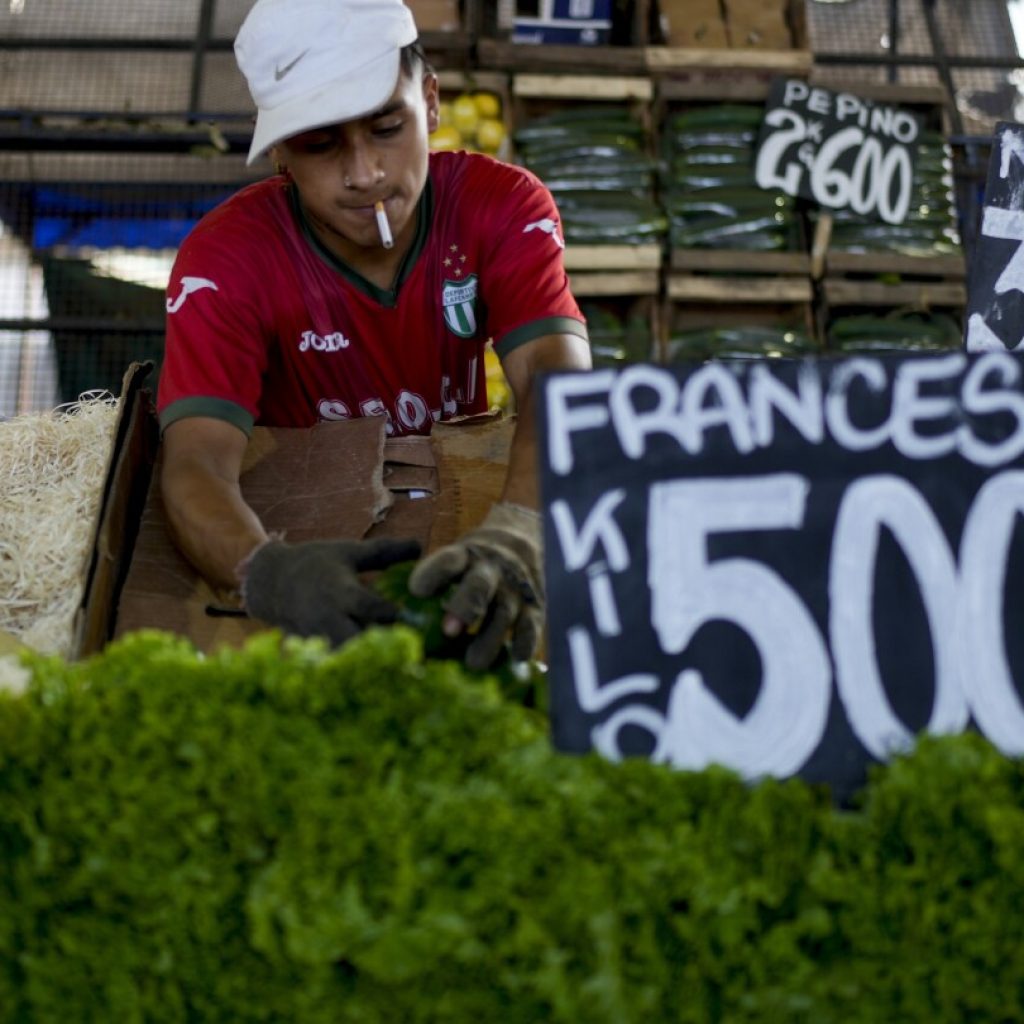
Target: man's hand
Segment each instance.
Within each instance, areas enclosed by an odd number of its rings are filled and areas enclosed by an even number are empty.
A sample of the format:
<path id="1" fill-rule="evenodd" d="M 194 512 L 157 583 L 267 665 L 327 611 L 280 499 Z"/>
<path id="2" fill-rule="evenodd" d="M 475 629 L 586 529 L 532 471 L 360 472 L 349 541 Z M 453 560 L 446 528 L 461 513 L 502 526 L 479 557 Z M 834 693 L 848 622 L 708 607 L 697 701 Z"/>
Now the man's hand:
<path id="1" fill-rule="evenodd" d="M 336 646 L 355 635 L 368 625 L 394 623 L 399 612 L 393 604 L 362 583 L 358 575 L 362 571 L 383 569 L 395 563 L 418 558 L 421 548 L 417 541 L 380 538 L 368 541 L 317 541 L 294 544 L 271 541 L 257 548 L 241 571 L 243 576 L 242 592 L 245 609 L 252 616 L 300 636 L 323 635 Z"/>
<path id="2" fill-rule="evenodd" d="M 433 595 L 452 583 L 459 581 L 443 605 L 447 613 L 443 629 L 449 635 L 457 635 L 466 629 L 478 630 L 466 650 L 465 663 L 473 671 L 490 667 L 499 656 L 511 631 L 509 652 L 513 660 L 528 660 L 536 651 L 543 628 L 544 612 L 542 536 L 540 514 L 523 506 L 505 502 L 494 505 L 482 525 L 419 562 L 409 580 L 410 593 L 421 598 Z"/>

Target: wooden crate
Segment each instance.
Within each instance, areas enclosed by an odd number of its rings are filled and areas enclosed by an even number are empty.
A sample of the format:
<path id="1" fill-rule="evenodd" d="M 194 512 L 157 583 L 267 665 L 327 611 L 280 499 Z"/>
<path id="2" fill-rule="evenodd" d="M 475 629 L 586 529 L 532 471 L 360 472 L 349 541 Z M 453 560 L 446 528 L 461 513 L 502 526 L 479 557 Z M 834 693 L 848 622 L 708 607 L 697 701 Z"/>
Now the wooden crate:
<path id="1" fill-rule="evenodd" d="M 516 127 L 527 124 L 534 118 L 575 105 L 622 103 L 643 128 L 647 155 L 653 154 L 652 118 L 653 85 L 649 77 L 641 76 L 615 76 L 524 73 L 513 75 L 511 82 L 513 120 Z M 579 297 L 610 296 L 657 296 L 660 290 L 663 255 L 661 243 L 581 245 L 569 242 L 565 252 L 565 263 L 574 292 Z"/>
<path id="2" fill-rule="evenodd" d="M 519 73 L 512 76 L 511 83 L 513 124 L 517 129 L 532 118 L 571 106 L 599 103 L 619 103 L 626 105 L 643 126 L 650 140 L 653 131 L 652 108 L 654 97 L 654 85 L 650 77 L 642 75 L 552 74 Z"/>
<path id="3" fill-rule="evenodd" d="M 702 70 L 734 73 L 738 71 L 760 70 L 776 74 L 803 77 L 813 65 L 813 56 L 809 48 L 804 4 L 804 0 L 788 0 L 785 13 L 791 46 L 776 49 L 777 41 L 765 46 L 756 45 L 746 38 L 740 46 L 737 41 L 727 37 L 728 45 L 702 47 L 698 46 L 660 45 L 649 46 L 645 52 L 645 62 L 651 72 L 659 75 L 674 74 L 699 74 Z M 723 18 L 722 27 L 728 37 L 728 16 Z"/>
<path id="4" fill-rule="evenodd" d="M 656 136 L 660 141 L 672 117 L 681 112 L 723 104 L 765 104 L 775 73 L 752 66 L 742 74 L 727 74 L 719 67 L 709 67 L 678 76 L 655 78 L 656 96 L 653 113 Z M 798 247 L 792 250 L 763 252 L 708 248 L 678 248 L 670 245 L 668 263 L 672 271 L 682 271 L 694 274 L 744 274 L 809 276 L 811 272 L 809 230 L 802 209 L 797 210 Z M 714 69 L 714 74 L 703 73 Z"/>
<path id="5" fill-rule="evenodd" d="M 894 251 L 851 252 L 834 247 L 832 237 L 833 222 L 827 210 L 821 210 L 812 245 L 812 274 L 825 280 L 825 288 L 839 304 L 896 306 L 922 301 L 956 306 L 963 301 L 966 262 L 963 253 L 920 257 L 904 255 Z M 926 130 L 948 136 L 951 128 L 944 90 L 931 86 L 911 86 L 882 83 L 857 83 L 855 87 L 845 86 L 848 91 L 865 100 L 909 109 L 921 119 Z M 838 90 L 842 87 L 822 79 L 822 72 L 816 71 L 810 77 L 810 84 Z M 888 285 L 875 280 L 880 275 L 899 276 L 899 283 Z M 955 188 L 951 169 L 949 188 L 955 199 Z"/>
<path id="6" fill-rule="evenodd" d="M 661 362 L 662 330 L 661 324 L 662 308 L 658 293 L 646 294 L 636 292 L 624 293 L 617 291 L 594 294 L 582 294 L 577 290 L 576 295 L 587 321 L 596 366 L 616 365 L 602 358 L 602 350 L 607 343 L 600 315 L 595 316 L 595 309 L 612 313 L 623 324 L 623 337 L 631 332 L 630 323 L 639 321 L 647 325 L 649 336 L 644 346 L 639 345 L 635 337 L 626 362 Z"/>
<path id="7" fill-rule="evenodd" d="M 666 282 L 666 294 L 668 299 L 675 302 L 702 303 L 727 306 L 777 302 L 806 304 L 809 308 L 814 298 L 813 284 L 808 277 L 780 275 L 775 277 L 723 275 L 688 274 L 674 272 L 669 275 Z"/>
<path id="8" fill-rule="evenodd" d="M 800 331 L 815 345 L 820 345 L 812 302 L 762 298 L 762 300 L 731 303 L 715 300 L 698 301 L 691 299 L 684 301 L 667 299 L 660 321 L 663 325 L 660 346 L 660 361 L 669 362 L 672 350 L 673 340 L 686 332 L 714 329 L 747 328 L 776 328 L 786 331 Z"/>
<path id="9" fill-rule="evenodd" d="M 733 275 L 723 276 L 674 272 L 667 274 L 661 319 L 663 356 L 667 357 L 671 338 L 681 332 L 717 328 L 779 327 L 803 331 L 816 345 L 819 341 L 818 324 L 815 314 L 815 294 L 811 280 L 803 276 L 782 275 L 774 277 Z"/>
<path id="10" fill-rule="evenodd" d="M 644 245 L 568 245 L 564 253 L 565 266 L 569 276 L 573 292 L 578 298 L 601 296 L 657 296 L 661 289 L 662 250 L 660 244 Z"/>

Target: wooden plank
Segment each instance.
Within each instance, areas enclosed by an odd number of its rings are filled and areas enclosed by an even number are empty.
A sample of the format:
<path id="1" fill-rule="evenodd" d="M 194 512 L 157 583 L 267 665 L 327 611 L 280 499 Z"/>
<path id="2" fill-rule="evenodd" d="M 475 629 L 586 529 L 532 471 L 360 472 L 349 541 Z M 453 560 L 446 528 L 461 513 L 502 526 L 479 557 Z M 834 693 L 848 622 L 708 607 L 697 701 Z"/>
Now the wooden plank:
<path id="1" fill-rule="evenodd" d="M 533 71 L 544 73 L 555 69 L 593 74 L 597 69 L 605 69 L 613 73 L 625 75 L 646 73 L 646 64 L 643 47 L 529 44 L 515 43 L 482 37 L 477 43 L 477 63 L 482 67 L 526 72 Z"/>
<path id="2" fill-rule="evenodd" d="M 830 243 L 834 219 L 832 215 L 823 210 L 819 214 L 814 233 L 811 256 L 811 275 L 816 280 L 820 280 L 824 276 L 827 251 Z"/>
<path id="3" fill-rule="evenodd" d="M 475 91 L 490 91 L 506 96 L 509 92 L 509 74 L 502 72 L 448 69 L 436 71 L 441 91 L 450 92 Z"/>
<path id="4" fill-rule="evenodd" d="M 638 270 L 657 270 L 662 265 L 662 250 L 658 244 L 636 245 L 583 245 L 569 244 L 566 248 L 564 255 L 565 266 L 568 271 L 607 270 L 633 271 Z"/>
<path id="5" fill-rule="evenodd" d="M 656 295 L 659 291 L 660 282 L 658 272 L 638 270 L 623 272 L 570 272 L 570 284 L 573 294 L 578 297 L 645 295 Z"/>
<path id="6" fill-rule="evenodd" d="M 811 302 L 813 295 L 810 279 L 797 277 L 749 277 L 717 277 L 694 275 L 673 274 L 668 277 L 667 292 L 669 298 L 675 300 L 696 300 L 727 303 L 732 302 Z"/>
<path id="7" fill-rule="evenodd" d="M 860 81 L 847 83 L 840 87 L 833 81 L 828 81 L 828 68 L 834 69 L 834 65 L 813 67 L 808 78 L 811 85 L 819 85 L 832 91 L 844 91 L 861 98 L 892 105 L 930 105 L 942 107 L 946 102 L 946 93 L 939 85 L 911 85 L 895 83 Z"/>
<path id="8" fill-rule="evenodd" d="M 826 270 L 828 274 L 843 273 L 896 273 L 922 277 L 941 277 L 961 279 L 966 277 L 966 265 L 963 255 L 916 257 L 884 252 L 853 253 L 830 249 L 826 255 Z"/>
<path id="9" fill-rule="evenodd" d="M 667 102 L 678 101 L 745 102 L 766 102 L 772 81 L 778 74 L 772 71 L 738 71 L 734 69 L 712 69 L 688 69 L 684 72 L 674 72 L 671 77 L 658 76 L 656 80 L 657 94 L 661 100 Z M 802 77 L 795 74 L 791 77 Z"/>
<path id="10" fill-rule="evenodd" d="M 857 281 L 826 278 L 822 284 L 826 302 L 833 307 L 846 305 L 881 306 L 911 306 L 921 308 L 940 306 L 960 307 L 966 305 L 966 285 L 960 282 L 904 282 L 893 284 L 871 281 Z"/>
<path id="11" fill-rule="evenodd" d="M 735 272 L 752 271 L 761 274 L 777 273 L 782 274 L 805 275 L 810 273 L 810 262 L 808 254 L 801 252 L 763 252 L 704 249 L 671 249 L 671 267 L 675 270 L 698 270 Z"/>
<path id="12" fill-rule="evenodd" d="M 667 47 L 648 47 L 644 50 L 646 66 L 650 71 L 659 73 L 700 68 L 719 68 L 772 71 L 777 73 L 803 75 L 808 74 L 813 66 L 813 54 L 807 50 L 761 50 L 753 48 L 729 48 L 711 49 Z"/>
<path id="13" fill-rule="evenodd" d="M 512 87 L 514 95 L 523 97 L 598 100 L 633 100 L 650 101 L 653 97 L 653 84 L 650 78 L 617 76 L 518 74 L 513 77 Z"/>

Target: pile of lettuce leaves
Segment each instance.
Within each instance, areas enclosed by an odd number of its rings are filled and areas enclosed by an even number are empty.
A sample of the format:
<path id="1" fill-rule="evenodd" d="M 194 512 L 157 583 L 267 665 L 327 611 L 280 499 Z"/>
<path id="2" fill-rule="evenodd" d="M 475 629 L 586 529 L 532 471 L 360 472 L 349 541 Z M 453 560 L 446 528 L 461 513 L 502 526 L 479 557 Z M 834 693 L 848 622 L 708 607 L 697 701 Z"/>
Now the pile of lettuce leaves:
<path id="1" fill-rule="evenodd" d="M 186 640 L 155 632 L 131 634 L 81 663 L 28 655 L 0 688 L 0 1021 L 7 1022 L 331 1022 L 591 1022 L 773 1022 L 829 1024 L 1024 1021 L 1024 768 L 973 735 L 920 741 L 913 753 L 877 770 L 854 808 L 836 809 L 827 793 L 796 780 L 747 784 L 723 769 L 684 773 L 638 760 L 619 764 L 552 751 L 543 714 L 505 697 L 497 680 L 468 676 L 456 662 L 425 659 L 419 634 L 400 625 L 368 632 L 340 649 L 261 633 L 242 650 L 200 656 Z"/>

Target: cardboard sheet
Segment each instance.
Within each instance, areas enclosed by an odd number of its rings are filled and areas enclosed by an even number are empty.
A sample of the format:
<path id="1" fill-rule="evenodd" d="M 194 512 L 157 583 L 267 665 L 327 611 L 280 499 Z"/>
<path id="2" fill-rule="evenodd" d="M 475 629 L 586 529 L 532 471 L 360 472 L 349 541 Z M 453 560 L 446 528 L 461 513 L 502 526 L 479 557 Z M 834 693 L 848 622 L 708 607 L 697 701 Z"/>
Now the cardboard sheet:
<path id="1" fill-rule="evenodd" d="M 414 537 L 426 551 L 450 542 L 482 519 L 503 488 L 514 421 L 485 416 L 436 425 L 432 436 L 386 439 L 383 418 L 366 418 L 322 424 L 307 430 L 255 428 L 243 465 L 241 480 L 243 495 L 269 530 L 282 532 L 289 541 L 371 536 Z M 170 537 L 159 489 L 159 463 L 157 459 L 116 617 L 115 636 L 143 628 L 165 629 L 188 636 L 199 649 L 209 651 L 224 645 L 235 646 L 266 626 L 239 615 L 226 595 L 216 593 L 181 556 Z"/>
<path id="2" fill-rule="evenodd" d="M 513 417 L 492 417 L 487 416 L 436 424 L 430 437 L 437 462 L 440 489 L 443 499 L 435 513 L 428 549 L 432 551 L 456 539 L 483 519 L 492 504 L 500 497 L 504 484 L 515 421 Z"/>
<path id="3" fill-rule="evenodd" d="M 243 495 L 270 532 L 281 532 L 290 541 L 363 537 L 386 513 L 394 498 L 383 484 L 384 419 L 375 417 L 320 424 L 308 430 L 256 427 L 252 433 L 240 478 Z M 231 603 L 211 588 L 181 555 L 171 540 L 159 487 L 159 458 L 143 513 L 131 565 L 120 598 L 115 635 L 142 628 L 158 628 L 184 633 L 204 651 L 225 643 L 236 644 L 261 626 L 245 618 L 217 612 L 231 607 Z"/>

